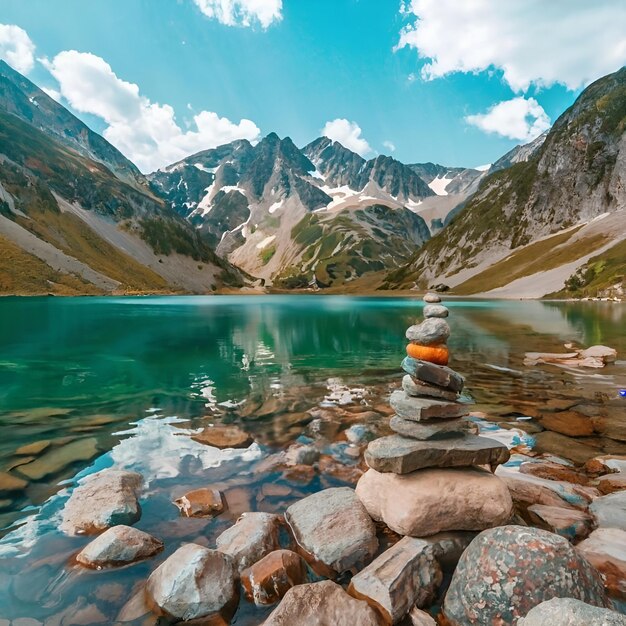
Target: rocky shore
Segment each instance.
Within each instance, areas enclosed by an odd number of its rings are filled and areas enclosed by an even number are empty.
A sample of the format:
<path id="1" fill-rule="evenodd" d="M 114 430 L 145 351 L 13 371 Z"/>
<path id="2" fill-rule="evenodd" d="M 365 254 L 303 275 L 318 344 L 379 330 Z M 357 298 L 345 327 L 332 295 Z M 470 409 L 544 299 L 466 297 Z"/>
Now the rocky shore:
<path id="1" fill-rule="evenodd" d="M 548 452 L 533 452 L 515 435 L 506 438 L 481 419 L 463 393 L 465 377 L 450 367 L 448 310 L 435 294 L 425 296 L 424 319 L 407 329 L 407 356 L 402 363 L 401 387 L 390 394 L 389 403 L 350 413 L 349 391 L 336 387 L 327 406 L 310 413 L 292 413 L 290 428 L 306 434 L 286 450 L 256 461 L 253 473 L 280 477 L 259 486 L 254 503 L 244 490 L 228 489 L 212 469 L 202 470 L 204 485 L 172 485 L 168 502 L 180 516 L 181 532 L 173 532 L 162 523 L 143 527 L 144 515 L 163 505 L 162 497 L 142 474 L 113 466 L 79 480 L 59 513 L 58 527 L 67 543 L 76 546 L 69 562 L 63 563 L 66 578 L 89 573 L 92 604 L 75 604 L 43 621 L 31 618 L 0 619 L 0 626 L 105 624 L 238 624 L 346 626 L 361 625 L 446 626 L 626 625 L 626 456 L 615 454 L 588 455 L 578 463 Z M 245 452 L 255 446 L 252 435 L 233 423 L 207 426 L 189 436 L 194 444 L 216 450 Z M 583 417 L 563 405 L 554 405 L 540 421 L 558 421 L 563 429 L 582 428 Z M 137 568 L 146 574 L 128 589 L 106 576 Z M 278 408 L 266 405 L 237 409 L 240 414 L 274 414 Z M 345 407 L 342 429 L 328 417 L 334 403 Z M 316 485 L 313 493 L 285 487 L 284 479 L 293 484 Z M 112 620 L 102 606 L 118 606 Z M 116 583 L 116 600 L 109 598 Z"/>

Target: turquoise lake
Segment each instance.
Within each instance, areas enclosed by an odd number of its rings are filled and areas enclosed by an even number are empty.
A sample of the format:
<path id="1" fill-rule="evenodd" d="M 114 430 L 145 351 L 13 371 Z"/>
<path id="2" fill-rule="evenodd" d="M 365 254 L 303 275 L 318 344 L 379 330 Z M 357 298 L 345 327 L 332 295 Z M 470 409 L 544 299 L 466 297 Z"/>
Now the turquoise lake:
<path id="1" fill-rule="evenodd" d="M 166 548 L 158 563 L 184 541 L 210 542 L 244 510 L 282 511 L 293 500 L 325 486 L 350 483 L 341 472 L 316 474 L 313 478 L 286 475 L 264 465 L 265 459 L 296 441 L 306 441 L 313 418 L 329 423 L 328 411 L 341 416 L 328 438 L 327 457 L 349 468 L 351 463 L 342 429 L 360 419 L 377 428 L 390 390 L 400 382 L 405 328 L 419 319 L 422 302 L 417 298 L 302 296 L 233 296 L 102 298 L 0 298 L 0 474 L 0 607 L 0 619 L 33 618 L 46 623 L 69 610 L 86 610 L 105 619 L 85 623 L 114 623 L 155 564 L 147 561 L 115 571 L 84 571 L 67 564 L 88 538 L 66 537 L 57 531 L 58 514 L 76 478 L 113 465 L 142 472 L 146 481 L 143 515 L 138 527 L 164 539 Z M 520 418 L 536 417 L 546 403 L 555 399 L 582 406 L 594 404 L 623 412 L 626 402 L 617 392 L 626 385 L 626 305 L 615 303 L 449 300 L 451 366 L 467 378 L 466 397 L 485 418 L 506 428 Z M 600 370 L 569 370 L 552 366 L 524 367 L 524 351 L 565 351 L 565 342 L 608 345 L 618 350 L 618 362 Z M 183 491 L 207 484 L 219 484 L 229 499 L 229 513 L 213 520 L 181 519 L 171 501 Z M 188 436 L 208 423 L 236 423 L 256 440 L 248 449 L 220 451 L 193 441 Z M 583 443 L 599 453 L 626 452 L 626 442 L 608 432 L 590 437 Z M 258 624 L 265 613 L 243 606 L 233 624 Z M 281 490 L 264 488 L 269 483 L 281 485 Z"/>

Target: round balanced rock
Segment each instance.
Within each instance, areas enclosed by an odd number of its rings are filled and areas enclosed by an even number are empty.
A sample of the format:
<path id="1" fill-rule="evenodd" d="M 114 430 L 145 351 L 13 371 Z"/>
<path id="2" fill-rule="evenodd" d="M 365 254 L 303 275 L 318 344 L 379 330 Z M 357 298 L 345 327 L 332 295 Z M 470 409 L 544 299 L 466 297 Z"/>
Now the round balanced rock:
<path id="1" fill-rule="evenodd" d="M 423 309 L 423 314 L 425 318 L 447 318 L 449 314 L 449 309 L 443 305 L 439 304 L 426 304 Z"/>
<path id="2" fill-rule="evenodd" d="M 406 337 L 409 341 L 426 346 L 445 344 L 450 335 L 450 328 L 448 324 L 445 320 L 438 318 L 429 318 L 416 325 L 410 326 L 406 331 Z"/>
<path id="3" fill-rule="evenodd" d="M 431 292 L 429 292 L 424 295 L 423 300 L 424 302 L 429 303 L 437 303 L 441 302 L 441 298 L 436 294 Z"/>

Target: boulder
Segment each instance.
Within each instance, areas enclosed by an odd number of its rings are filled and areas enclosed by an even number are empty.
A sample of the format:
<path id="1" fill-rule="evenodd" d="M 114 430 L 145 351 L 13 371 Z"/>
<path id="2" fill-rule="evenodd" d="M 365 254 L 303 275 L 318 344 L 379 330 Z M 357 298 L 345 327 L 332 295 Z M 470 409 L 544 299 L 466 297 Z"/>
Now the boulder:
<path id="1" fill-rule="evenodd" d="M 552 598 L 532 608 L 525 617 L 518 620 L 518 626 L 626 626 L 626 617 L 614 611 L 594 606 L 573 598 Z"/>
<path id="2" fill-rule="evenodd" d="M 626 491 L 619 491 L 596 499 L 589 505 L 589 511 L 592 515 L 597 526 L 601 528 L 618 528 L 622 530 L 626 530 Z"/>
<path id="3" fill-rule="evenodd" d="M 424 318 L 446 318 L 449 316 L 449 312 L 448 308 L 443 305 L 434 303 L 432 304 L 427 304 L 423 309 L 423 314 Z"/>
<path id="4" fill-rule="evenodd" d="M 588 460 L 585 464 L 584 470 L 589 474 L 596 475 L 602 475 L 615 472 L 626 472 L 626 456 L 620 455 L 601 455 Z"/>
<path id="5" fill-rule="evenodd" d="M 368 470 L 358 482 L 356 493 L 372 518 L 383 522 L 397 534 L 422 537 L 450 530 L 480 530 L 508 522 L 513 512 L 512 501 L 505 483 L 490 473 L 476 468 L 454 469 L 453 468 L 420 470 L 407 474 L 380 473 L 372 469 Z"/>
<path id="6" fill-rule="evenodd" d="M 61 529 L 68 534 L 94 534 L 119 524 L 132 525 L 141 517 L 141 511 L 138 500 L 138 494 L 143 482 L 142 476 L 137 473 L 111 469 L 107 469 L 86 478 L 79 483 L 66 503 L 62 515 Z"/>
<path id="7" fill-rule="evenodd" d="M 418 379 L 414 378 L 407 373 L 403 378 L 402 383 L 402 387 L 407 395 L 417 397 L 432 397 L 438 399 L 445 400 L 449 402 L 455 402 L 458 398 L 458 394 L 453 391 L 449 391 L 443 388 L 423 382 Z"/>
<path id="8" fill-rule="evenodd" d="M 189 492 L 174 501 L 174 503 L 179 509 L 182 515 L 188 517 L 213 517 L 220 514 L 224 509 L 224 502 L 223 495 L 219 490 L 212 488 L 201 488 Z"/>
<path id="9" fill-rule="evenodd" d="M 567 459 L 581 465 L 585 463 L 589 458 L 597 455 L 600 450 L 595 442 L 586 440 L 577 440 L 562 434 L 547 430 L 533 435 L 536 443 L 535 450 L 541 453 L 553 454 Z"/>
<path id="10" fill-rule="evenodd" d="M 554 597 L 572 597 L 600 607 L 610 607 L 598 572 L 585 560 L 581 557 L 566 539 L 541 529 L 510 525 L 487 530 L 478 535 L 463 554 L 453 575 L 443 606 L 443 611 L 450 626 L 491 626 L 495 624 L 515 624 L 520 617 L 525 616 L 535 606 Z"/>
<path id="11" fill-rule="evenodd" d="M 165 616 L 184 621 L 222 616 L 228 619 L 235 610 L 238 600 L 237 574 L 235 564 L 231 557 L 216 550 L 211 550 L 195 544 L 185 544 L 164 561 L 149 577 L 146 586 L 146 595 Z"/>
<path id="12" fill-rule="evenodd" d="M 427 420 L 438 418 L 442 419 L 463 417 L 469 413 L 468 405 L 455 402 L 446 402 L 434 399 L 426 398 L 421 398 L 410 396 L 402 390 L 397 390 L 392 393 L 390 397 L 390 405 L 399 416 L 405 419 L 418 421 Z"/>
<path id="13" fill-rule="evenodd" d="M 393 416 L 390 420 L 389 425 L 391 429 L 402 436 L 423 441 L 434 439 L 461 437 L 472 429 L 472 424 L 467 420 L 462 418 L 456 419 L 419 421 L 421 422 L 404 419 L 398 416 Z"/>
<path id="14" fill-rule="evenodd" d="M 361 568 L 371 560 L 378 548 L 375 526 L 353 489 L 345 487 L 327 489 L 311 495 L 290 506 L 286 512 L 286 518 L 302 554 L 316 572 L 329 577 L 347 571 L 355 571 Z"/>
<path id="15" fill-rule="evenodd" d="M 191 437 L 194 441 L 221 449 L 238 448 L 247 448 L 253 441 L 252 437 L 240 428 L 234 425 L 216 425 L 205 428 Z"/>
<path id="16" fill-rule="evenodd" d="M 626 490 L 626 472 L 619 472 L 612 474 L 608 474 L 600 478 L 597 483 L 597 487 L 602 494 L 609 494 L 618 491 Z"/>
<path id="17" fill-rule="evenodd" d="M 76 562 L 91 568 L 101 568 L 127 564 L 150 557 L 159 552 L 163 549 L 163 543 L 159 540 L 148 534 L 135 528 L 123 525 L 117 525 L 107 530 L 92 541 L 76 555 Z"/>
<path id="18" fill-rule="evenodd" d="M 504 444 L 488 438 L 471 435 L 461 438 L 454 438 L 424 441 L 409 439 L 399 435 L 392 435 L 377 439 L 369 444 L 365 454 L 365 459 L 369 467 L 379 472 L 391 472 L 397 474 L 407 474 L 419 469 L 437 467 L 459 467 L 479 465 L 489 465 L 494 466 L 506 462 L 511 455 Z"/>
<path id="19" fill-rule="evenodd" d="M 257 512 L 249 512 L 243 514 L 234 525 L 223 532 L 218 536 L 216 542 L 217 550 L 232 557 L 239 572 L 252 565 L 271 552 L 280 548 L 280 531 L 284 521 L 280 515 Z"/>
<path id="20" fill-rule="evenodd" d="M 560 412 L 544 414 L 540 421 L 541 426 L 548 430 L 575 437 L 591 436 L 594 432 L 594 427 L 591 418 L 574 411 L 562 411 Z"/>
<path id="21" fill-rule="evenodd" d="M 424 319 L 421 323 L 409 327 L 406 331 L 405 336 L 411 342 L 425 346 L 445 344 L 450 335 L 450 328 L 448 324 L 444 319 L 434 318 Z"/>
<path id="22" fill-rule="evenodd" d="M 269 616 L 262 626 L 293 626 L 297 625 L 316 626 L 384 626 L 384 622 L 380 615 L 364 601 L 355 599 L 344 591 L 342 587 L 331 581 L 327 580 L 321 582 L 299 585 L 292 588 L 288 591 L 279 605 Z"/>
<path id="23" fill-rule="evenodd" d="M 563 481 L 547 480 L 531 475 L 522 473 L 510 467 L 501 466 L 496 469 L 496 475 L 503 479 L 509 488 L 514 501 L 524 507 L 534 504 L 543 504 L 548 506 L 567 507 L 586 509 L 591 501 L 601 495 L 595 488 L 568 483 Z"/>
<path id="24" fill-rule="evenodd" d="M 423 540 L 410 537 L 405 537 L 384 552 L 365 568 L 352 578 L 348 591 L 354 597 L 366 600 L 385 615 L 394 625 L 407 615 L 413 606 L 420 608 L 431 604 L 442 581 L 442 571 L 436 559 L 433 545 Z"/>
<path id="25" fill-rule="evenodd" d="M 453 392 L 459 392 L 463 389 L 464 383 L 464 378 L 459 374 L 450 368 L 411 358 L 407 356 L 402 360 L 402 367 L 405 372 L 413 377 L 426 383 L 432 384 Z"/>
<path id="26" fill-rule="evenodd" d="M 241 580 L 246 596 L 249 600 L 260 606 L 273 604 L 279 601 L 291 587 L 305 583 L 307 576 L 307 570 L 306 565 L 300 556 L 291 550 L 277 550 L 267 555 L 250 567 L 242 571 Z"/>
<path id="27" fill-rule="evenodd" d="M 592 417 L 591 419 L 595 431 L 603 436 L 616 441 L 622 442 L 626 442 L 626 411 L 613 410 L 607 415 Z"/>
<path id="28" fill-rule="evenodd" d="M 581 351 L 580 352 L 580 357 L 584 359 L 590 358 L 599 359 L 606 363 L 611 363 L 615 361 L 617 357 L 617 352 L 615 349 L 601 345 L 596 345 Z"/>
<path id="29" fill-rule="evenodd" d="M 435 620 L 431 616 L 431 615 L 420 609 L 415 606 L 409 613 L 408 618 L 408 622 L 407 626 L 437 626 Z"/>
<path id="30" fill-rule="evenodd" d="M 606 587 L 610 595 L 626 600 L 626 531 L 615 528 L 599 528 L 591 533 L 588 538 L 578 544 L 576 548 L 602 575 Z"/>
<path id="31" fill-rule="evenodd" d="M 524 462 L 519 466 L 519 472 L 523 474 L 529 474 L 543 479 L 561 481 L 583 485 L 588 485 L 590 481 L 588 477 L 571 466 L 558 462 L 543 460 L 532 460 L 534 461 Z"/>
<path id="32" fill-rule="evenodd" d="M 587 513 L 577 509 L 537 504 L 529 506 L 527 510 L 531 521 L 535 525 L 560 535 L 571 541 L 579 540 L 585 537 L 590 533 L 592 524 L 592 517 Z"/>

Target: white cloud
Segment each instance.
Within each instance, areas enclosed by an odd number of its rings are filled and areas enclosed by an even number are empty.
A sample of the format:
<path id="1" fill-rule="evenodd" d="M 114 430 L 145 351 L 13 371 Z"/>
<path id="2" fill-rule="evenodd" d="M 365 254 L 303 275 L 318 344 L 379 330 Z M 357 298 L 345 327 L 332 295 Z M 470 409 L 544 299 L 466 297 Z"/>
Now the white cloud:
<path id="1" fill-rule="evenodd" d="M 6 62 L 17 71 L 25 74 L 31 71 L 34 65 L 34 58 L 35 46 L 26 31 L 15 25 L 0 24 L 0 58 Z"/>
<path id="2" fill-rule="evenodd" d="M 45 87 L 41 87 L 42 91 L 43 91 L 51 98 L 56 101 L 60 103 L 62 98 L 61 94 L 58 90 L 51 88 Z"/>
<path id="3" fill-rule="evenodd" d="M 473 73 L 495 69 L 501 70 L 505 81 L 517 92 L 525 92 L 530 85 L 545 86 L 560 83 L 571 89 L 579 88 L 602 76 L 620 68 L 626 61 L 626 3 L 622 0 L 475 0 L 467 3 L 455 0 L 409 0 L 400 13 L 413 16 L 415 21 L 402 29 L 397 48 L 413 47 L 426 62 L 422 69 L 422 77 L 428 81 L 455 72 Z"/>
<path id="4" fill-rule="evenodd" d="M 396 148 L 395 144 L 393 142 L 386 140 L 388 141 L 383 141 L 383 146 L 391 152 L 395 152 Z"/>
<path id="5" fill-rule="evenodd" d="M 373 151 L 366 139 L 361 136 L 362 130 L 357 123 L 344 119 L 340 118 L 332 121 L 328 121 L 321 131 L 322 135 L 340 143 L 345 147 L 359 154 L 364 157 Z"/>
<path id="6" fill-rule="evenodd" d="M 512 139 L 527 142 L 531 141 L 550 127 L 550 120 L 546 113 L 539 103 L 533 98 L 526 99 L 522 97 L 517 97 L 510 100 L 500 102 L 490 107 L 486 113 L 466 116 L 465 120 L 469 123 L 488 133 L 494 133 Z"/>
<path id="7" fill-rule="evenodd" d="M 209 18 L 216 19 L 221 23 L 230 26 L 240 26 L 249 27 L 258 22 L 263 28 L 268 28 L 273 22 L 282 20 L 282 0 L 193 0 L 201 12 Z"/>
<path id="8" fill-rule="evenodd" d="M 154 103 L 141 94 L 137 85 L 120 79 L 103 59 L 95 55 L 71 50 L 61 52 L 51 61 L 43 62 L 59 83 L 60 93 L 76 111 L 95 115 L 103 119 L 108 126 L 102 135 L 136 164 L 142 172 L 148 172 L 172 163 L 198 151 L 214 147 L 238 139 L 256 140 L 261 131 L 251 120 L 243 119 L 237 124 L 212 112 L 203 111 L 194 116 L 192 128 L 184 131 L 176 122 L 174 109 L 170 105 Z"/>

